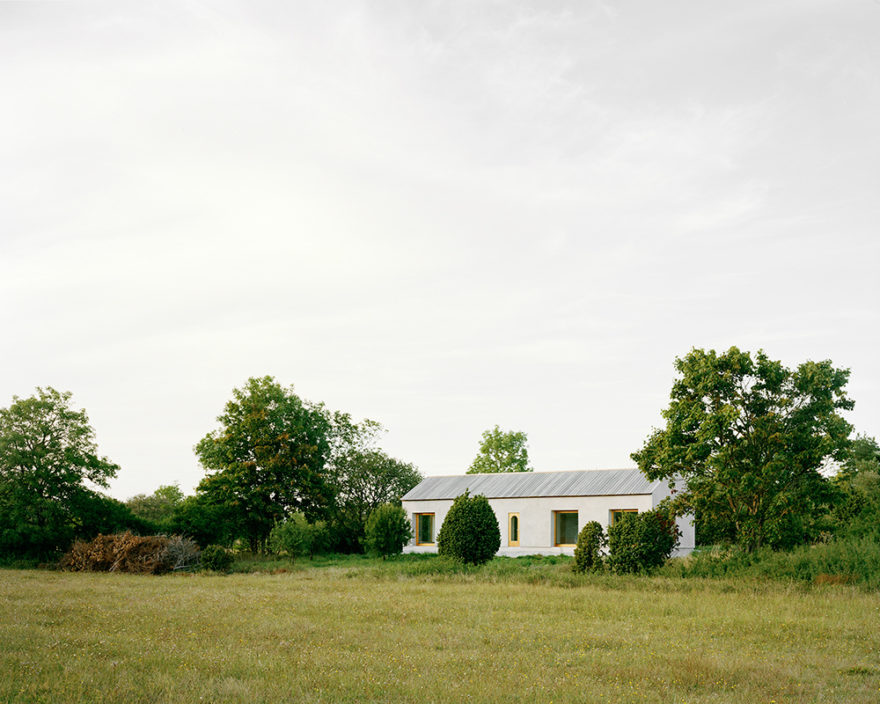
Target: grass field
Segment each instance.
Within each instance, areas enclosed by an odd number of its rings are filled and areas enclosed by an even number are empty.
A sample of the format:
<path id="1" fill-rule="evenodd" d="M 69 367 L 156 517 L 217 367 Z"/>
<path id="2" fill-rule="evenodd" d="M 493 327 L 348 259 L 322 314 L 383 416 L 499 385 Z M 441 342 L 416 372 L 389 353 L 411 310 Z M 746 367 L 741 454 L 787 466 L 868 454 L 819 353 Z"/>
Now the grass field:
<path id="1" fill-rule="evenodd" d="M 586 578 L 562 586 L 537 579 L 506 579 L 504 569 L 432 575 L 430 559 L 373 567 L 368 561 L 300 567 L 287 573 L 145 576 L 0 569 L 0 702 L 463 702 L 880 702 L 880 595 L 850 586 L 808 587 L 785 583 L 661 578 Z M 558 572 L 566 567 L 551 563 L 542 569 Z"/>

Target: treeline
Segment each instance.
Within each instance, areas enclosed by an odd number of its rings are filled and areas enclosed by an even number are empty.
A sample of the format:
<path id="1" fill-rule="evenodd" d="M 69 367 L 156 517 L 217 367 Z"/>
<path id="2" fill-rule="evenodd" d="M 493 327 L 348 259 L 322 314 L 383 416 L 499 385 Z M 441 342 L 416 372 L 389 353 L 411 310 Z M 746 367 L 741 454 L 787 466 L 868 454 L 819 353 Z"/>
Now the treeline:
<path id="1" fill-rule="evenodd" d="M 284 388 L 271 377 L 250 378 L 243 387 L 236 389 L 218 419 L 219 426 L 199 441 L 194 450 L 206 473 L 193 496 L 184 496 L 177 485 L 161 486 L 151 495 L 138 495 L 123 503 L 100 493 L 121 468 L 99 453 L 86 411 L 71 408 L 71 394 L 47 388 L 26 399 L 14 397 L 11 406 L 0 410 L 0 559 L 54 559 L 76 540 L 88 540 L 97 535 L 127 531 L 137 534 L 175 534 L 190 537 L 202 546 L 241 543 L 255 552 L 267 550 L 272 529 L 290 519 L 320 526 L 326 550 L 357 553 L 364 549 L 366 520 L 375 507 L 396 501 L 423 478 L 413 465 L 390 457 L 377 446 L 382 425 L 368 419 L 357 424 L 349 415 L 300 398 L 291 387 Z"/>

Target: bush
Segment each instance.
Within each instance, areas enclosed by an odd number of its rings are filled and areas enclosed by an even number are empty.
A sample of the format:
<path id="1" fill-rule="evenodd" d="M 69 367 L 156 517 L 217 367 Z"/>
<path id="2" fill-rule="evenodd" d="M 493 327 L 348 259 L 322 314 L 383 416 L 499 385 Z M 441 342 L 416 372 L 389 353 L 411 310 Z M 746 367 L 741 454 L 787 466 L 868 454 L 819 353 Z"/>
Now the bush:
<path id="1" fill-rule="evenodd" d="M 471 497 L 467 491 L 455 499 L 445 518 L 437 537 L 438 553 L 442 556 L 448 556 L 465 563 L 474 564 L 482 564 L 491 560 L 500 546 L 500 531 L 496 516 L 485 496 L 479 495 Z"/>
<path id="2" fill-rule="evenodd" d="M 366 523 L 365 532 L 366 548 L 371 554 L 379 555 L 384 559 L 391 555 L 401 554 L 404 545 L 413 537 L 410 522 L 405 511 L 402 507 L 387 503 L 376 508 L 370 515 Z"/>
<path id="3" fill-rule="evenodd" d="M 232 553 L 222 546 L 216 545 L 210 545 L 201 551 L 201 564 L 203 568 L 218 572 L 225 572 L 229 570 L 234 560 Z"/>
<path id="4" fill-rule="evenodd" d="M 326 552 L 329 544 L 329 532 L 324 522 L 309 523 L 304 515 L 298 513 L 292 515 L 289 519 L 274 526 L 270 534 L 268 543 L 271 551 L 279 555 L 286 554 L 294 561 L 299 557 L 307 555 L 312 556 Z"/>
<path id="5" fill-rule="evenodd" d="M 613 572 L 620 574 L 649 571 L 663 564 L 670 556 L 678 540 L 678 531 L 672 516 L 659 510 L 641 513 L 625 513 L 609 528 L 608 535 L 609 554 L 608 563 Z"/>
<path id="6" fill-rule="evenodd" d="M 582 574 L 588 571 L 597 571 L 603 567 L 603 561 L 601 553 L 601 549 L 605 546 L 606 538 L 601 524 L 596 521 L 589 521 L 580 531 L 574 553 L 574 560 L 572 564 L 572 571 Z"/>
<path id="7" fill-rule="evenodd" d="M 77 541 L 62 559 L 60 565 L 63 569 L 73 571 L 102 571 L 150 574 L 160 574 L 170 571 L 173 567 L 167 548 L 170 540 L 164 536 L 136 536 L 127 532 L 122 534 L 108 535 L 99 535 L 91 542 Z"/>

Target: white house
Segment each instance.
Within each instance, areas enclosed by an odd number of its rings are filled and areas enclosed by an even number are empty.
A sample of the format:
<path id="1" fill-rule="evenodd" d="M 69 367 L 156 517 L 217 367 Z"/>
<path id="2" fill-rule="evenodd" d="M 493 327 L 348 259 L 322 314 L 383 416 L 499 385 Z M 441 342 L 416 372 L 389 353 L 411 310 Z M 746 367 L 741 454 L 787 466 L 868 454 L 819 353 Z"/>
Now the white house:
<path id="1" fill-rule="evenodd" d="M 482 494 L 487 498 L 496 515 L 501 532 L 501 546 L 498 554 L 512 556 L 531 554 L 573 554 L 579 530 L 589 521 L 598 521 L 606 530 L 622 513 L 649 511 L 672 493 L 665 481 L 649 481 L 638 469 L 482 474 L 428 477 L 402 497 L 402 506 L 412 519 L 414 538 L 403 552 L 437 552 L 436 536 L 454 499 L 469 489 L 471 495 Z M 695 534 L 693 520 L 687 517 L 676 520 L 682 533 L 675 555 L 685 555 L 694 548 Z"/>

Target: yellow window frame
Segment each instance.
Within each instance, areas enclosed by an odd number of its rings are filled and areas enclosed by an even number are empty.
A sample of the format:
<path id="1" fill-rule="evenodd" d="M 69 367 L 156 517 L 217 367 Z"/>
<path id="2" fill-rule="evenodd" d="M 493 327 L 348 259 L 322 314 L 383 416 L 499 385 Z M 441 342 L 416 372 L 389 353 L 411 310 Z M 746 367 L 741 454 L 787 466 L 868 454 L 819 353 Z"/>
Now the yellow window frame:
<path id="1" fill-rule="evenodd" d="M 576 543 L 562 543 L 558 542 L 559 526 L 559 516 L 563 514 L 578 514 L 578 510 L 562 510 L 558 511 L 553 511 L 553 534 L 554 546 L 559 547 L 576 547 Z"/>
<path id="2" fill-rule="evenodd" d="M 638 509 L 611 509 L 610 514 L 609 527 L 613 525 L 616 521 L 616 515 L 622 513 L 638 513 Z"/>
<path id="3" fill-rule="evenodd" d="M 508 545 L 512 547 L 518 547 L 520 544 L 520 514 L 517 512 L 508 513 Z M 513 533 L 513 528 L 514 520 L 516 523 L 516 539 L 512 539 Z"/>
<path id="4" fill-rule="evenodd" d="M 419 539 L 419 530 L 420 518 L 423 516 L 431 516 L 431 529 L 430 531 L 432 538 L 435 534 L 435 512 L 422 512 L 414 514 L 415 522 L 415 543 L 417 546 L 421 545 L 432 546 L 436 544 L 434 540 L 430 542 L 421 542 Z"/>

